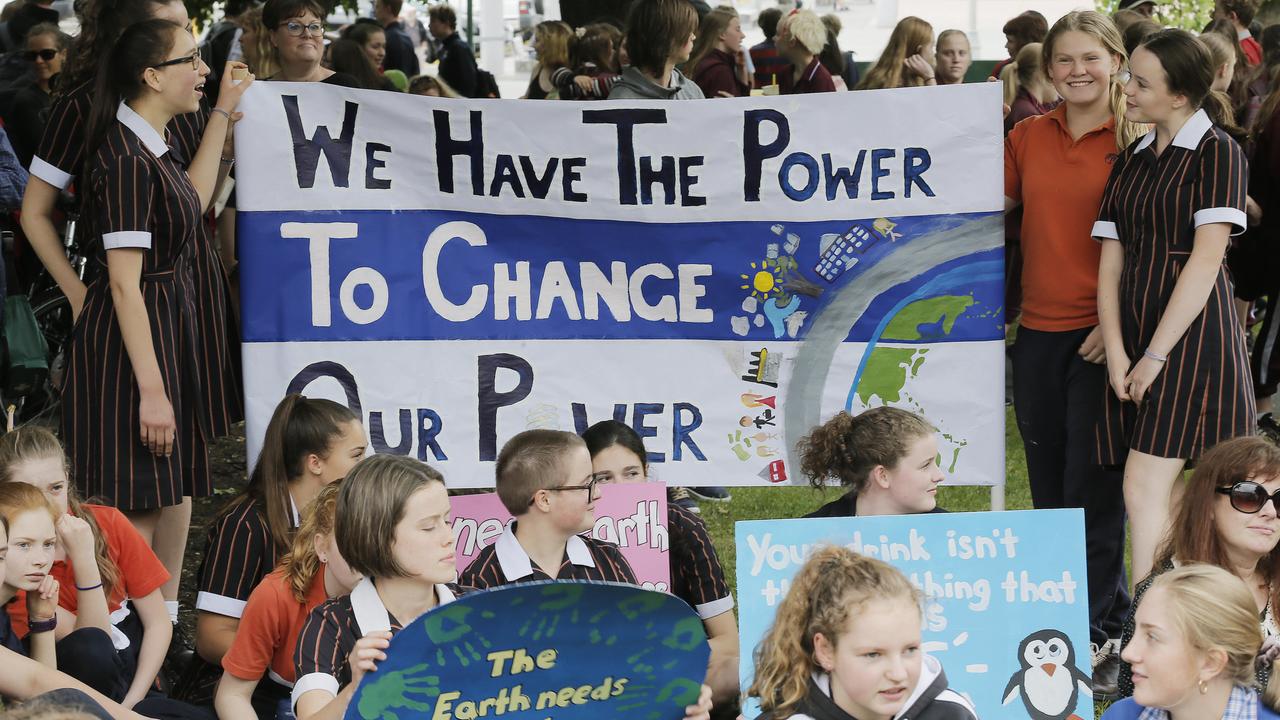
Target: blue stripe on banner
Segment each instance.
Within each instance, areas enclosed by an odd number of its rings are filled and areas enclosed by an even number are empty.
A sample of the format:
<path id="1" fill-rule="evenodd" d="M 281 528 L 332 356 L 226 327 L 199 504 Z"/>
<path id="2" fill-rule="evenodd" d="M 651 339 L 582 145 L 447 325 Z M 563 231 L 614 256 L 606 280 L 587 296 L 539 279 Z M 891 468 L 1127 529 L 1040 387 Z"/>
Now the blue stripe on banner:
<path id="1" fill-rule="evenodd" d="M 660 224 L 434 211 L 327 211 L 319 212 L 242 212 L 237 216 L 243 305 L 256 310 L 242 320 L 245 342 L 365 340 L 588 339 L 679 339 L 724 340 L 803 339 L 807 325 L 833 302 L 858 298 L 844 289 L 881 263 L 912 265 L 915 248 L 941 240 L 991 213 L 808 223 L 739 222 Z M 868 282 L 868 308 L 851 325 L 848 340 L 914 343 L 991 340 L 1003 338 L 1003 264 L 1000 238 L 982 250 L 939 265 L 921 261 L 922 271 L 884 289 Z"/>

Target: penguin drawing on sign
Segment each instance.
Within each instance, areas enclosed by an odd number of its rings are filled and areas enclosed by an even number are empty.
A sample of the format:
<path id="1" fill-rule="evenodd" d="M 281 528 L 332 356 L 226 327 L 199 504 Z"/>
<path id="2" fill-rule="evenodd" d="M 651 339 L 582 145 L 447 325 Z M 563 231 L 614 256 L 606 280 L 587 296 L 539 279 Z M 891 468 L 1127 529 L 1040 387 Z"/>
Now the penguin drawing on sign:
<path id="1" fill-rule="evenodd" d="M 1074 714 L 1081 692 L 1092 693 L 1089 676 L 1076 667 L 1073 647 L 1065 633 L 1052 629 L 1044 629 L 1030 634 L 1021 641 L 1018 650 L 1019 669 L 1012 675 L 1005 689 L 1002 704 L 1007 705 L 1019 694 L 1032 720 L 1067 720 L 1079 717 Z"/>

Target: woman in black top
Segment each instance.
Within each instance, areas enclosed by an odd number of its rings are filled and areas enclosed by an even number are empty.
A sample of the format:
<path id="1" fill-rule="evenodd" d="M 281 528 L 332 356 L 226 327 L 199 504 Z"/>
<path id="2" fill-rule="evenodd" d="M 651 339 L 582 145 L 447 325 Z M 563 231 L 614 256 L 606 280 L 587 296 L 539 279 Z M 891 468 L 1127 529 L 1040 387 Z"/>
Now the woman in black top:
<path id="1" fill-rule="evenodd" d="M 1168 525 L 1172 488 L 1187 462 L 1222 440 L 1254 433 L 1255 405 L 1245 340 L 1233 301 L 1233 286 L 1223 261 L 1232 234 L 1245 230 L 1246 163 L 1240 147 L 1216 124 L 1231 124 L 1230 103 L 1210 90 L 1214 74 L 1209 52 L 1200 40 L 1181 30 L 1166 30 L 1149 37 L 1130 58 L 1131 78 L 1125 87 L 1128 120 L 1153 124 L 1155 129 L 1129 147 L 1114 163 L 1093 235 L 1103 242 L 1099 273 L 1098 307 L 1111 386 L 1096 431 L 1101 464 L 1125 466 L 1124 495 L 1132 532 L 1134 577 L 1143 579 L 1152 568 L 1157 543 Z"/>
<path id="2" fill-rule="evenodd" d="M 42 116 L 51 103 L 56 82 L 65 62 L 71 39 L 54 24 L 42 23 L 29 30 L 25 42 L 25 57 L 32 65 L 35 72 L 33 82 L 16 93 L 10 110 L 6 113 L 5 126 L 22 167 L 30 167 L 32 158 L 40 140 L 44 125 Z"/>
<path id="3" fill-rule="evenodd" d="M 321 63 L 324 51 L 324 9 L 314 0 L 268 0 L 263 7 L 263 23 L 269 33 L 276 55 L 279 72 L 271 80 L 295 82 L 319 82 L 347 87 L 359 88 L 360 84 L 355 78 L 323 67 Z"/>

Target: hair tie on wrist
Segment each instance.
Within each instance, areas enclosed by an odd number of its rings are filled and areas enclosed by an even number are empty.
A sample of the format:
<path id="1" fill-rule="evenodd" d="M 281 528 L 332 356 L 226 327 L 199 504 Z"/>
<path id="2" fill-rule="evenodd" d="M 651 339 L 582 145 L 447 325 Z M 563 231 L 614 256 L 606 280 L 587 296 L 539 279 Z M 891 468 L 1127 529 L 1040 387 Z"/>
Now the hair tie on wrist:
<path id="1" fill-rule="evenodd" d="M 76 585 L 76 589 L 79 591 L 90 591 L 98 589 L 103 587 L 103 583 L 100 581 L 98 584 L 87 587 L 83 587 Z"/>

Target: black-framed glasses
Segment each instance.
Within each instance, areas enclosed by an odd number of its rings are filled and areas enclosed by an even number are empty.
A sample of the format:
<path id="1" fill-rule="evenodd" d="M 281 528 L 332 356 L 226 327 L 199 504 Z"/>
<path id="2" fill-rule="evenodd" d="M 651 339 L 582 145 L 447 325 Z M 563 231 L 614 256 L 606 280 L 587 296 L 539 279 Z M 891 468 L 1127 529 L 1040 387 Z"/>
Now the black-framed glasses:
<path id="1" fill-rule="evenodd" d="M 23 54 L 24 59 L 30 62 L 35 62 L 37 58 L 46 62 L 50 62 L 55 59 L 60 50 L 45 48 L 47 49 L 25 51 Z"/>
<path id="2" fill-rule="evenodd" d="M 198 49 L 190 55 L 164 61 L 154 66 L 157 69 L 184 64 L 189 64 L 193 70 L 199 70 L 201 60 L 199 51 Z"/>
<path id="3" fill-rule="evenodd" d="M 548 492 L 560 492 L 588 490 L 588 501 L 599 497 L 596 491 L 597 486 L 608 482 L 606 479 L 594 475 L 585 485 L 576 485 L 562 486 L 542 489 Z M 535 499 L 531 497 L 530 502 L 530 506 L 534 505 Z"/>
<path id="4" fill-rule="evenodd" d="M 290 36 L 297 37 L 302 37 L 305 33 L 315 37 L 323 36 L 324 30 L 324 25 L 318 22 L 314 22 L 306 24 L 296 21 L 289 21 L 282 23 L 277 27 L 284 27 L 286 31 Z"/>
<path id="5" fill-rule="evenodd" d="M 1247 480 L 1237 482 L 1228 487 L 1220 487 L 1215 490 L 1218 494 L 1228 495 L 1233 508 L 1241 513 L 1252 514 L 1261 511 L 1269 499 L 1280 513 L 1280 489 L 1271 494 L 1259 483 Z"/>

